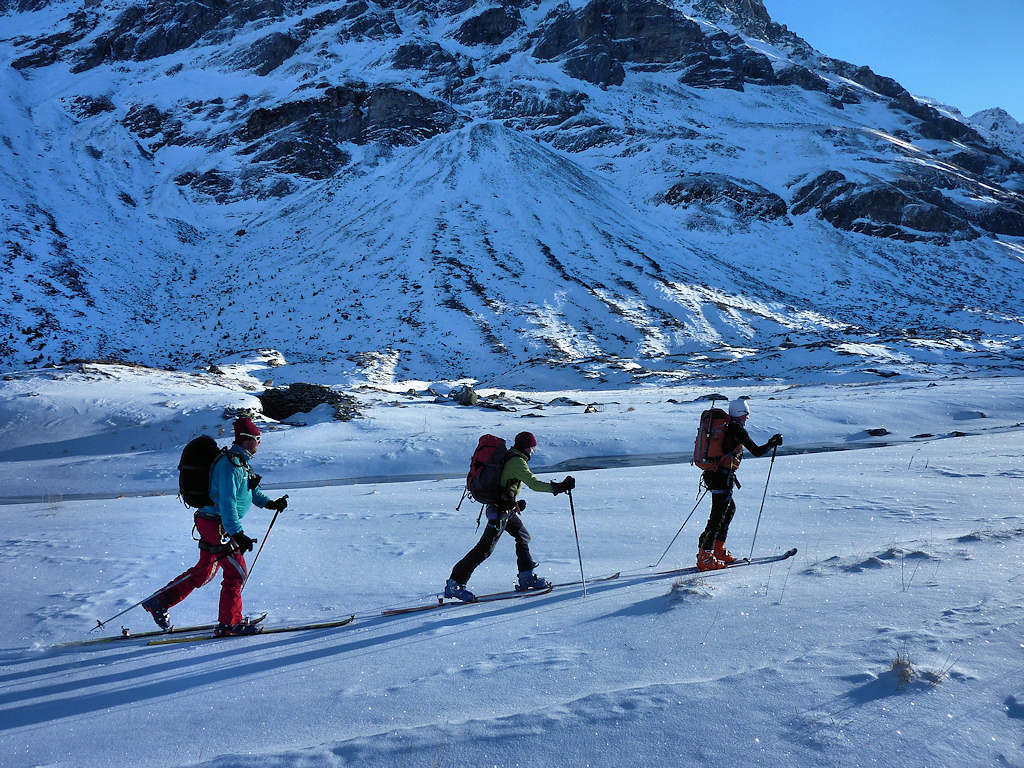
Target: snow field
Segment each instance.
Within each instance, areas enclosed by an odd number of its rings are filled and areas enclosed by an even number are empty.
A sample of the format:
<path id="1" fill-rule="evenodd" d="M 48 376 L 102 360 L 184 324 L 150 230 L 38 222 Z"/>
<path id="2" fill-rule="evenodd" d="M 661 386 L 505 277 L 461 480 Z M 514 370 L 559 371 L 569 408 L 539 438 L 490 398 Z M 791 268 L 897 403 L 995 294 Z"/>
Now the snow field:
<path id="1" fill-rule="evenodd" d="M 766 765 L 1020 765 L 1023 757 L 1019 725 L 1024 691 L 1017 676 L 1024 602 L 1019 598 L 1024 530 L 1019 504 L 1021 437 L 1020 430 L 920 444 L 776 458 L 755 555 L 799 547 L 798 556 L 784 563 L 680 580 L 642 580 L 693 504 L 697 473 L 677 465 L 578 472 L 574 496 L 583 557 L 588 576 L 624 570 L 619 580 L 592 585 L 587 599 L 574 587 L 522 600 L 390 618 L 377 615 L 381 607 L 428 600 L 475 538 L 472 508 L 456 511 L 458 480 L 294 489 L 246 589 L 247 607 L 271 609 L 271 624 L 358 613 L 347 629 L 155 648 L 134 641 L 85 649 L 52 649 L 50 643 L 81 637 L 92 622 L 132 603 L 194 561 L 187 511 L 169 497 L 0 506 L 5 542 L 1 555 L 9 618 L 0 655 L 0 747 L 12 766 L 124 764 L 246 766 L 377 765 L 683 765 L 717 761 Z M 526 493 L 526 521 L 542 572 L 559 582 L 579 576 L 567 498 Z M 736 554 L 748 553 L 769 461 L 745 461 L 729 543 Z M 507 536 L 470 582 L 479 592 L 508 588 L 515 571 L 511 540 Z M 177 624 L 209 621 L 216 611 L 217 585 L 211 584 L 171 611 Z M 690 565 L 707 510 L 705 499 L 662 565 Z M 261 538 L 272 513 L 253 509 L 245 528 Z M 896 657 L 909 658 L 915 675 L 905 682 L 891 667 Z M 149 628 L 137 608 L 125 617 L 134 628 Z"/>

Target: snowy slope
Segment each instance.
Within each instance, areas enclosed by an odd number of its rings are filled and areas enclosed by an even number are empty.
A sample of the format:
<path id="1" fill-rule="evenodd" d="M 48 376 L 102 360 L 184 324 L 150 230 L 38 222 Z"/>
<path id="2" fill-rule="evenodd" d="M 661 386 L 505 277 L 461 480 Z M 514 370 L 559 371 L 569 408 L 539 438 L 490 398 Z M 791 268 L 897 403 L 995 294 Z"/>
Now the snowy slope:
<path id="1" fill-rule="evenodd" d="M 291 506 L 279 517 L 244 595 L 250 609 L 269 608 L 272 625 L 357 614 L 356 622 L 341 630 L 161 647 L 130 641 L 108 646 L 56 648 L 52 644 L 85 637 L 89 626 L 138 600 L 193 561 L 189 516 L 172 497 L 61 501 L 0 507 L 5 540 L 0 558 L 5 622 L 0 638 L 0 748 L 8 766 L 196 765 L 212 766 L 685 765 L 723 762 L 748 765 L 1020 765 L 1024 758 L 1019 726 L 1024 693 L 1018 674 L 1024 606 L 1020 598 L 1024 524 L 1020 512 L 1020 426 L 974 436 L 840 452 L 780 456 L 774 461 L 761 521 L 757 513 L 770 462 L 746 460 L 729 542 L 735 553 L 771 554 L 796 545 L 798 556 L 782 564 L 681 580 L 645 578 L 693 505 L 696 475 L 680 465 L 578 471 L 574 503 L 583 561 L 588 577 L 624 571 L 615 581 L 524 600 L 392 618 L 379 616 L 381 608 L 427 601 L 475 538 L 472 510 L 455 511 L 459 480 L 289 489 Z M 762 439 L 777 427 L 805 442 L 826 443 L 890 400 L 902 404 L 883 415 L 894 436 L 918 431 L 925 416 L 935 428 L 1000 418 L 1000 402 L 1019 414 L 1019 381 L 966 382 L 960 400 L 941 387 L 923 387 L 885 398 L 887 386 L 789 392 L 785 403 L 755 396 L 751 429 Z M 566 498 L 527 494 L 526 519 L 543 572 L 559 582 L 579 577 L 576 546 Z M 636 400 L 628 420 L 610 409 L 587 417 L 636 448 L 645 446 L 648 420 L 664 419 L 659 407 Z M 279 472 L 261 461 L 282 441 L 313 464 L 323 441 L 316 427 L 269 434 L 256 461 L 269 479 Z M 481 591 L 506 588 L 515 570 L 510 542 L 503 542 L 470 582 Z M 171 612 L 176 623 L 208 621 L 215 611 L 217 587 L 211 583 Z M 662 565 L 690 564 L 707 503 L 684 529 Z M 457 422 L 430 422 L 444 443 L 463 441 Z M 270 516 L 254 509 L 245 526 L 261 539 Z M 557 437 L 552 422 L 536 422 L 542 450 Z M 122 619 L 135 631 L 148 627 L 137 607 Z M 363 445 L 389 433 L 381 424 L 362 433 Z M 408 411 L 412 408 L 390 411 L 398 427 Z"/>
<path id="2" fill-rule="evenodd" d="M 759 3 L 641 3 L 645 11 L 599 0 L 562 6 L 549 2 L 489 15 L 484 5 L 338 3 L 212 4 L 204 16 L 175 3 L 144 6 L 146 17 L 116 2 L 70 14 L 63 3 L 0 15 L 0 75 L 7 107 L 0 118 L 0 197 L 7 230 L 1 357 L 7 369 L 79 357 L 110 357 L 191 370 L 243 350 L 270 346 L 332 381 L 470 378 L 503 386 L 613 385 L 656 376 L 823 378 L 834 371 L 868 378 L 873 370 L 1006 370 L 1003 350 L 1019 348 L 1021 301 L 1019 273 L 1024 204 L 1014 190 L 1022 168 L 971 129 L 868 70 L 830 59 L 766 20 Z M 601 43 L 622 69 L 622 83 L 600 81 Z M 632 14 L 644 22 L 631 39 L 615 26 Z M 581 41 L 602 7 L 601 27 Z"/>

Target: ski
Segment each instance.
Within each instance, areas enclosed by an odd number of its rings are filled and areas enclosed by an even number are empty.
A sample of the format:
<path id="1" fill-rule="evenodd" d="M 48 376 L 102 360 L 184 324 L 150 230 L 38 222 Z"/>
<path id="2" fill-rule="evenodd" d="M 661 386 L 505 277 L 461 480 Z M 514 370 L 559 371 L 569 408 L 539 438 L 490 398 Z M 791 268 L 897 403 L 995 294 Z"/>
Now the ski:
<path id="1" fill-rule="evenodd" d="M 170 635 L 193 633 L 213 630 L 218 625 L 215 623 L 209 624 L 177 627 L 173 626 L 167 630 L 156 630 L 133 633 L 126 627 L 122 627 L 122 634 L 113 636 L 107 636 L 85 640 L 64 642 L 55 645 L 54 647 L 75 647 L 138 639 L 142 639 Z M 253 620 L 258 622 L 263 620 L 268 614 L 264 613 Z"/>
<path id="2" fill-rule="evenodd" d="M 336 621 L 267 628 L 251 635 L 231 635 L 219 636 L 206 634 L 194 636 L 150 640 L 147 645 L 154 646 L 213 640 L 223 640 L 244 637 L 257 637 L 270 634 L 284 633 L 335 628 L 347 625 L 354 621 L 355 614 Z"/>
<path id="3" fill-rule="evenodd" d="M 455 599 L 446 600 L 439 595 L 436 603 L 422 605 L 403 608 L 385 610 L 381 612 L 381 616 L 390 616 L 431 610 L 441 608 L 465 606 L 510 599 L 537 596 L 549 593 L 554 587 L 550 586 L 540 590 L 531 590 L 523 592 L 513 590 L 509 591 L 479 595 L 474 602 L 466 602 Z"/>
<path id="4" fill-rule="evenodd" d="M 618 579 L 622 572 L 616 572 L 612 574 L 600 577 L 596 577 L 586 580 L 587 585 Z M 576 581 L 554 584 L 553 587 L 557 588 L 569 586 L 582 585 L 583 581 L 577 580 Z"/>
<path id="5" fill-rule="evenodd" d="M 797 548 L 793 548 L 779 555 L 766 556 L 749 559 L 745 558 L 737 560 L 733 563 L 726 565 L 725 568 L 703 571 L 694 566 L 648 574 L 649 577 L 677 576 L 696 574 L 707 575 L 740 567 L 767 564 L 783 561 L 793 557 L 797 552 Z"/>

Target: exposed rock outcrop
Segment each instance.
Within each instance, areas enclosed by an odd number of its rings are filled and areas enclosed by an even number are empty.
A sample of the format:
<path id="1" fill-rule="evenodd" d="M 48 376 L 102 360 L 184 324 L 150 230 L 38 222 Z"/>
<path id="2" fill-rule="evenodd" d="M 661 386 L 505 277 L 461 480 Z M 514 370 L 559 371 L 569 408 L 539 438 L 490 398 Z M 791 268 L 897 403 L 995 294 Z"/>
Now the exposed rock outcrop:
<path id="1" fill-rule="evenodd" d="M 719 208 L 738 218 L 754 218 L 767 221 L 784 217 L 787 212 L 786 203 L 780 196 L 749 180 L 732 178 L 721 174 L 709 173 L 692 174 L 674 185 L 661 197 L 660 201 L 675 206 L 699 205 L 706 208 Z"/>
<path id="2" fill-rule="evenodd" d="M 305 413 L 322 404 L 332 405 L 337 420 L 348 421 L 358 416 L 357 401 L 353 396 L 341 393 L 322 385 L 302 383 L 294 383 L 284 388 L 270 388 L 258 396 L 265 415 L 278 421 L 286 419 L 297 413 Z"/>

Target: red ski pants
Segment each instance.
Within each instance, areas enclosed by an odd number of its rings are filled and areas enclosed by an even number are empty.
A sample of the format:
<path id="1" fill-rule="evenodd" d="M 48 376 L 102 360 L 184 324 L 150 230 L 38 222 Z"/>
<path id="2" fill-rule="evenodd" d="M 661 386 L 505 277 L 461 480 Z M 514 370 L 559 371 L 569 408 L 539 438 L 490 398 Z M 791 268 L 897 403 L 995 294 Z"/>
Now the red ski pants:
<path id="1" fill-rule="evenodd" d="M 219 568 L 223 568 L 223 578 L 220 597 L 218 621 L 224 624 L 233 625 L 242 621 L 242 605 L 241 592 L 247 571 L 244 555 L 236 549 L 216 554 L 201 548 L 197 564 L 171 581 L 160 594 L 163 607 L 167 609 L 181 602 L 194 590 L 211 582 Z M 213 547 L 221 547 L 221 527 L 219 522 L 196 517 L 196 526 L 203 542 Z"/>

